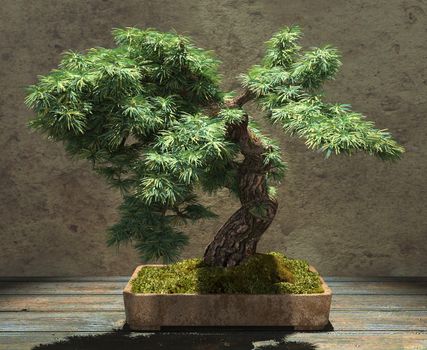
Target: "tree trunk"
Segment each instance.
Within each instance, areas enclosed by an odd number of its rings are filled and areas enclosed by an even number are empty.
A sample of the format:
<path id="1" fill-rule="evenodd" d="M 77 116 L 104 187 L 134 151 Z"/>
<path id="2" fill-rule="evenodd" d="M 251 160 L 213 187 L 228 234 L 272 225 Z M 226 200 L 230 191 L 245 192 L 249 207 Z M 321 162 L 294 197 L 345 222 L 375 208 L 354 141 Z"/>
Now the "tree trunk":
<path id="1" fill-rule="evenodd" d="M 248 129 L 248 115 L 240 124 L 230 125 L 228 129 L 228 138 L 239 145 L 244 158 L 243 162 L 239 166 L 238 173 L 239 193 L 241 208 L 236 211 L 219 230 L 212 241 L 207 247 L 204 254 L 204 262 L 211 266 L 235 266 L 239 264 L 247 257 L 253 255 L 256 251 L 257 244 L 261 237 L 273 220 L 278 207 L 277 202 L 269 197 L 267 188 L 266 177 L 267 169 L 264 163 L 264 154 L 267 150 L 258 138 Z M 228 106 L 239 106 L 248 101 L 248 96 L 240 96 Z"/>

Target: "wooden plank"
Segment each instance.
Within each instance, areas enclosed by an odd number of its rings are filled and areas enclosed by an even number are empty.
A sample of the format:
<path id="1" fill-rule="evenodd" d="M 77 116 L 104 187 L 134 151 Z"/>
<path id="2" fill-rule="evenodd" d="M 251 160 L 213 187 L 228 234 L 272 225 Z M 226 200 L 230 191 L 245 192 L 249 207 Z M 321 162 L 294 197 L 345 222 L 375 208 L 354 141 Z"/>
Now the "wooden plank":
<path id="1" fill-rule="evenodd" d="M 427 331 L 427 311 L 353 311 L 335 310 L 330 312 L 330 321 L 335 331 Z"/>
<path id="2" fill-rule="evenodd" d="M 356 277 L 334 276 L 327 276 L 323 278 L 327 283 L 338 282 L 427 282 L 427 276 L 360 276 Z"/>
<path id="3" fill-rule="evenodd" d="M 14 331 L 29 332 L 52 332 L 59 331 L 76 332 L 80 331 L 97 332 L 106 332 L 123 327 L 125 319 L 124 312 L 120 311 L 116 312 L 111 311 L 107 312 L 100 312 L 10 312 L 4 312 L 0 313 L 0 332 L 10 332 Z"/>
<path id="4" fill-rule="evenodd" d="M 229 332 L 223 333 L 219 332 L 203 333 L 160 333 L 154 334 L 134 333 L 113 335 L 93 332 L 85 333 L 60 332 L 48 333 L 19 333 L 9 332 L 0 334 L 0 350 L 29 350 L 40 344 L 51 344 L 60 340 L 65 340 L 67 344 L 77 344 L 76 340 L 65 339 L 70 336 L 78 336 L 81 343 L 86 341 L 92 349 L 105 347 L 107 339 L 111 348 L 124 349 L 179 349 L 192 350 L 191 344 L 194 344 L 194 349 L 201 349 L 201 344 L 210 349 L 237 348 L 257 349 L 270 348 L 269 346 L 283 341 L 283 345 L 276 348 L 284 348 L 284 344 L 291 343 L 289 348 L 325 350 L 345 350 L 349 349 L 368 350 L 421 350 L 427 348 L 427 334 L 410 332 L 371 332 L 367 333 L 353 332 L 299 333 L 269 332 L 253 332 L 237 333 Z"/>
<path id="5" fill-rule="evenodd" d="M 356 334 L 342 332 L 334 333 L 308 333 L 291 335 L 284 340 L 290 342 L 294 341 L 298 343 L 303 342 L 313 345 L 313 348 L 301 346 L 300 349 L 333 350 L 346 350 L 350 349 L 365 350 L 403 350 L 407 349 L 416 350 L 423 350 L 427 349 L 427 334 L 416 334 L 412 333 L 394 334 L 387 333 L 383 334 L 373 333 L 365 333 L 363 332 Z"/>
<path id="6" fill-rule="evenodd" d="M 0 282 L 0 295 L 23 295 L 25 294 L 30 295 L 57 294 L 68 295 L 99 294 L 116 295 L 121 293 L 126 284 L 125 282 Z"/>
<path id="7" fill-rule="evenodd" d="M 333 294 L 338 295 L 370 295 L 374 294 L 389 295 L 427 295 L 427 282 L 399 282 L 395 281 L 377 282 L 332 282 L 327 285 L 332 289 Z"/>
<path id="8" fill-rule="evenodd" d="M 113 295 L 89 295 L 4 295 L 0 297 L 0 312 L 25 311 L 32 312 L 30 311 L 50 312 L 55 311 L 59 312 L 64 311 L 122 311 L 124 307 L 123 304 L 123 298 L 121 294 Z M 403 295 L 333 295 L 332 304 L 332 310 L 372 310 L 385 311 L 410 310 L 415 311 L 427 310 L 427 295 L 413 295 L 409 296 Z"/>
<path id="9" fill-rule="evenodd" d="M 124 313 L 119 311 L 115 312 L 110 311 L 106 312 L 100 312 L 4 312 L 0 314 L 0 332 L 23 331 L 21 332 L 40 331 L 46 332 L 65 331 L 109 331 L 120 326 L 120 323 L 124 321 Z M 333 326 L 336 331 L 380 331 L 384 330 L 397 331 L 427 331 L 427 311 L 363 311 L 359 312 L 355 311 L 335 311 L 331 312 L 330 320 Z"/>
<path id="10" fill-rule="evenodd" d="M 32 295 L 51 294 L 75 295 L 88 294 L 121 294 L 126 282 L 89 282 L 85 281 L 81 282 L 30 282 L 16 281 L 14 282 L 0 282 L 0 295 L 7 295 L 28 294 Z M 329 284 L 334 295 L 372 295 L 376 294 L 387 295 L 427 295 L 427 282 L 393 282 L 330 282 Z"/>
<path id="11" fill-rule="evenodd" d="M 130 279 L 130 275 L 128 276 L 80 276 L 82 277 L 74 276 L 13 276 L 0 276 L 0 282 L 122 282 L 126 283 Z"/>
<path id="12" fill-rule="evenodd" d="M 99 336 L 103 334 L 99 332 L 57 332 L 53 333 L 49 332 L 30 332 L 26 333 L 20 332 L 8 332 L 4 333 L 0 333 L 0 350 L 31 350 L 36 346 L 42 344 L 51 344 L 59 341 L 64 340 L 68 337 L 75 336 L 87 337 L 92 336 Z"/>
<path id="13" fill-rule="evenodd" d="M 82 311 L 123 311 L 124 309 L 123 299 L 122 295 L 4 295 L 0 297 L 0 312 L 18 312 L 23 311 L 28 312 L 32 312 L 36 311 L 41 312 L 63 312 L 67 311 L 71 312 Z"/>
<path id="14" fill-rule="evenodd" d="M 332 310 L 354 310 L 359 311 L 368 310 L 375 311 L 373 310 L 382 311 L 408 311 L 410 310 L 415 311 L 419 310 L 420 311 L 427 310 L 427 295 L 332 295 Z"/>

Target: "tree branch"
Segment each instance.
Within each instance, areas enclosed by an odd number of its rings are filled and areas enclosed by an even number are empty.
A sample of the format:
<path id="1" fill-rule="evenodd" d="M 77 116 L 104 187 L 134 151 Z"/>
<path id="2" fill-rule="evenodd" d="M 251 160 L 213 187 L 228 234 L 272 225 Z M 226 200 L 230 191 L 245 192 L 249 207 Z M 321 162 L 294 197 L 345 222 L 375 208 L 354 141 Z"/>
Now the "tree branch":
<path id="1" fill-rule="evenodd" d="M 226 101 L 224 105 L 222 105 L 218 103 L 217 102 L 206 105 L 203 109 L 204 113 L 209 116 L 213 117 L 217 116 L 221 109 L 226 108 L 241 108 L 242 106 L 255 98 L 254 94 L 248 90 L 245 90 L 237 96 L 232 99 L 228 101 Z"/>
<path id="2" fill-rule="evenodd" d="M 247 103 L 251 100 L 255 98 L 255 95 L 251 92 L 248 90 L 246 90 L 231 100 L 226 103 L 226 107 L 229 108 L 239 108 L 243 106 L 243 105 Z"/>

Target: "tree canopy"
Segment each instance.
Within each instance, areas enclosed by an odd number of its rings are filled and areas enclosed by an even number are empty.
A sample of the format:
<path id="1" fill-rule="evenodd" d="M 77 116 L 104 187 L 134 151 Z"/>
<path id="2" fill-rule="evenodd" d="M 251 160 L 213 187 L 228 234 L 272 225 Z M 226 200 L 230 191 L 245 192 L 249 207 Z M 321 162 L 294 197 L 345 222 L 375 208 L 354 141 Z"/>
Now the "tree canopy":
<path id="1" fill-rule="evenodd" d="M 70 155 L 91 161 L 95 170 L 104 176 L 111 185 L 123 193 L 123 202 L 120 207 L 121 220 L 109 229 L 109 244 L 131 241 L 138 250 L 145 261 L 162 258 L 167 262 L 176 259 L 189 238 L 180 230 L 180 223 L 214 217 L 214 213 L 200 203 L 195 191 L 214 192 L 221 188 L 227 188 L 238 195 L 236 177 L 241 151 L 239 144 L 229 138 L 229 126 L 241 123 L 247 117 L 242 105 L 230 103 L 236 93 L 223 91 L 220 86 L 219 62 L 211 52 L 199 48 L 187 37 L 174 33 L 163 33 L 152 29 L 121 28 L 112 30 L 116 45 L 112 48 L 95 47 L 82 53 L 71 51 L 64 52 L 58 67 L 29 87 L 25 103 L 37 113 L 29 125 L 45 134 L 53 141 L 61 141 Z M 303 51 L 297 43 L 302 31 L 296 26 L 283 28 L 268 41 L 264 59 L 240 77 L 244 93 L 259 104 L 270 121 L 281 126 L 288 134 L 304 138 L 308 147 L 324 151 L 326 155 L 363 151 L 387 160 L 398 159 L 403 150 L 386 130 L 379 130 L 361 114 L 353 111 L 348 104 L 330 104 L 322 101 L 321 87 L 324 82 L 334 78 L 341 64 L 338 51 L 330 46 Z M 263 160 L 266 168 L 269 190 L 274 196 L 274 182 L 280 181 L 286 169 L 278 145 L 259 131 L 250 118 L 248 128 L 264 146 Z"/>

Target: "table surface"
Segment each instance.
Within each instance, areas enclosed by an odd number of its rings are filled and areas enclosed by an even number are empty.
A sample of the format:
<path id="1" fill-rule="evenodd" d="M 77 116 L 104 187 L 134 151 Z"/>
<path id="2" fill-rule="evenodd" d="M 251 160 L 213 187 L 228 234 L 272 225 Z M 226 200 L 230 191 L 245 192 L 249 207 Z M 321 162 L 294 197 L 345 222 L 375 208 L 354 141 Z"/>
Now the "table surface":
<path id="1" fill-rule="evenodd" d="M 125 319 L 122 296 L 122 290 L 129 277 L 39 278 L 21 278 L 5 277 L 0 279 L 0 350 L 51 349 L 139 349 L 187 349 L 210 350 L 223 349 L 238 350 L 283 349 L 294 350 L 337 349 L 402 350 L 427 349 L 427 278 L 372 277 L 358 278 L 329 277 L 325 279 L 333 293 L 329 330 L 318 332 L 296 332 L 280 329 L 201 329 L 172 330 L 153 333 L 130 332 L 122 329 Z"/>

